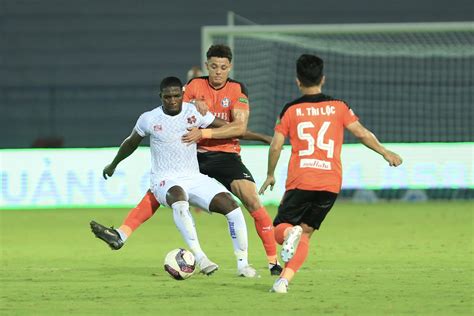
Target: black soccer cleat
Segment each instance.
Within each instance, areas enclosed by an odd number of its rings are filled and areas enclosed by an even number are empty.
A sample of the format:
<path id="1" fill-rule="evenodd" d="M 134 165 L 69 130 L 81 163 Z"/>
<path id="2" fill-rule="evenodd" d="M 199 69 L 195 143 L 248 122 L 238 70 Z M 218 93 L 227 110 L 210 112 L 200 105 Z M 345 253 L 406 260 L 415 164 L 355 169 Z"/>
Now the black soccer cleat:
<path id="1" fill-rule="evenodd" d="M 124 243 L 121 238 L 117 231 L 112 227 L 109 228 L 102 225 L 94 221 L 91 221 L 90 224 L 91 229 L 94 234 L 96 238 L 98 238 L 102 240 L 109 245 L 112 250 L 117 250 L 121 248 L 124 244 Z"/>
<path id="2" fill-rule="evenodd" d="M 271 264 L 271 268 L 269 268 L 270 272 L 271 275 L 274 276 L 279 276 L 281 273 L 283 269 L 277 262 L 275 265 Z"/>

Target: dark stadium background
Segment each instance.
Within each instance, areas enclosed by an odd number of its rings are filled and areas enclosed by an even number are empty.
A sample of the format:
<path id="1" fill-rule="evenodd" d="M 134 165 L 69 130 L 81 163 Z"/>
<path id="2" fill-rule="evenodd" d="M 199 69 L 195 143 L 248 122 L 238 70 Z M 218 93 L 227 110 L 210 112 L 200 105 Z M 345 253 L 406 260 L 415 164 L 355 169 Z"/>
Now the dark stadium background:
<path id="1" fill-rule="evenodd" d="M 313 24 L 346 23 L 398 22 L 472 21 L 472 2 L 468 0 L 444 1 L 439 0 L 359 1 L 344 0 L 330 1 L 210 1 L 95 1 L 91 0 L 71 1 L 50 0 L 36 1 L 0 0 L 0 133 L 0 148 L 26 148 L 34 146 L 93 147 L 114 146 L 129 133 L 138 115 L 159 102 L 155 86 L 164 76 L 175 75 L 185 80 L 188 68 L 200 63 L 200 30 L 202 25 L 225 25 L 228 11 L 232 11 L 258 24 Z"/>

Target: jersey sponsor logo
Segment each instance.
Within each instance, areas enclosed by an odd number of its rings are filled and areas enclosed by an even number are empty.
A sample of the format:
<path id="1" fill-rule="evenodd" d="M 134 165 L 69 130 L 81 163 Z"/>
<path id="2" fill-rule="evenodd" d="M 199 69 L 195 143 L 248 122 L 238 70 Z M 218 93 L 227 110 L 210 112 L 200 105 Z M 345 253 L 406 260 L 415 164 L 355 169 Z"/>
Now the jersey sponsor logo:
<path id="1" fill-rule="evenodd" d="M 245 98 L 242 97 L 238 99 L 239 101 L 239 102 L 243 103 L 248 104 L 248 100 L 249 99 Z"/>
<path id="2" fill-rule="evenodd" d="M 156 125 L 155 126 L 154 124 L 153 129 L 155 132 L 159 132 L 162 131 L 162 125 L 160 124 Z"/>
<path id="3" fill-rule="evenodd" d="M 300 168 L 310 168 L 326 170 L 331 170 L 331 162 L 317 159 L 301 159 L 300 162 Z"/>
<path id="4" fill-rule="evenodd" d="M 221 104 L 224 108 L 226 108 L 230 106 L 231 102 L 229 98 L 226 97 L 222 99 Z"/>
<path id="5" fill-rule="evenodd" d="M 214 116 L 226 121 L 229 121 L 229 117 L 227 113 L 223 112 L 212 112 Z"/>
<path id="6" fill-rule="evenodd" d="M 193 116 L 187 118 L 187 123 L 190 124 L 194 124 L 196 122 L 196 118 L 193 114 Z"/>

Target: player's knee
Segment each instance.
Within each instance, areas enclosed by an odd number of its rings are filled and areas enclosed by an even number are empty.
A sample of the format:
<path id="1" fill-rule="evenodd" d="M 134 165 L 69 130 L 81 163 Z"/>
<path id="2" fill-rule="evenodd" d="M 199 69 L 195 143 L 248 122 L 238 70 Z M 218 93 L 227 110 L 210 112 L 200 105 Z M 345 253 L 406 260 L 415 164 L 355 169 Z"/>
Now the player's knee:
<path id="1" fill-rule="evenodd" d="M 219 213 L 224 215 L 234 210 L 239 207 L 237 203 L 232 197 L 229 193 L 222 192 L 213 197 L 209 207 L 209 211 Z"/>
<path id="2" fill-rule="evenodd" d="M 261 208 L 262 205 L 258 196 L 254 185 L 242 185 L 244 186 L 239 186 L 238 189 L 232 191 L 239 199 L 248 211 L 252 212 L 260 208 Z"/>
<path id="3" fill-rule="evenodd" d="M 188 199 L 187 195 L 183 188 L 179 186 L 173 186 L 167 191 L 166 196 L 166 200 L 168 204 L 168 205 L 172 205 L 174 203 L 178 201 L 187 201 Z"/>
<path id="4" fill-rule="evenodd" d="M 311 236 L 313 233 L 315 229 L 311 226 L 308 225 L 304 223 L 301 223 L 300 226 L 302 227 L 303 231 L 302 233 L 308 235 L 308 237 L 312 237 Z"/>
<path id="5" fill-rule="evenodd" d="M 241 200 L 244 205 L 249 212 L 251 212 L 259 209 L 263 206 L 262 205 L 257 195 L 250 192 L 249 194 L 244 196 Z"/>

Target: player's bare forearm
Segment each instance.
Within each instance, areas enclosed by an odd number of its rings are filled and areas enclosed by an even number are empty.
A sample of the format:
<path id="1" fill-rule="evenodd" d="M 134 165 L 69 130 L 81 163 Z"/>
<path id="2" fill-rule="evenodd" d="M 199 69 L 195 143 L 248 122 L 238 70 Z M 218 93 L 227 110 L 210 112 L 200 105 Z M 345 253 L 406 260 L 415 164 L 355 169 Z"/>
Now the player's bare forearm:
<path id="1" fill-rule="evenodd" d="M 237 137 L 240 137 L 242 133 L 239 127 L 231 126 L 231 123 L 229 123 L 224 126 L 217 128 L 212 128 L 200 129 L 195 127 L 191 128 L 188 128 L 188 132 L 181 137 L 182 142 L 187 144 L 196 143 L 202 139 L 225 139 Z"/>
<path id="2" fill-rule="evenodd" d="M 267 171 L 267 175 L 269 175 L 273 176 L 277 164 L 284 144 L 285 139 L 284 135 L 276 131 L 275 131 L 269 150 L 268 162 Z"/>
<path id="3" fill-rule="evenodd" d="M 346 127 L 353 135 L 359 139 L 359 141 L 367 147 L 384 156 L 386 149 L 380 143 L 373 133 L 362 125 L 360 122 L 357 121 L 350 124 Z"/>
<path id="4" fill-rule="evenodd" d="M 189 129 L 188 128 L 189 132 L 182 136 L 182 142 L 187 143 L 193 143 L 197 142 L 202 139 L 226 139 L 238 137 L 243 137 L 247 129 L 248 115 L 248 110 L 235 110 L 232 112 L 233 116 L 233 122 L 227 122 L 216 117 L 209 127 L 218 127 L 216 128 L 211 128 L 201 129 L 193 128 Z"/>
<path id="5" fill-rule="evenodd" d="M 381 144 L 373 133 L 367 130 L 366 129 L 366 133 L 360 137 L 358 137 L 359 141 L 367 147 L 378 153 L 383 156 L 386 153 L 387 149 Z"/>
<path id="6" fill-rule="evenodd" d="M 245 133 L 247 128 L 248 116 L 248 110 L 236 110 L 233 113 L 233 121 L 226 124 L 223 123 L 222 120 L 215 119 L 210 126 L 212 127 L 218 125 L 222 125 L 217 128 L 208 128 L 199 130 L 194 128 L 190 130 L 187 134 L 183 135 L 182 140 L 185 143 L 191 143 L 199 141 L 201 139 L 226 139 L 238 137 L 242 137 Z"/>
<path id="7" fill-rule="evenodd" d="M 268 144 L 270 144 L 272 140 L 271 136 L 255 132 L 252 131 L 247 129 L 245 133 L 241 136 L 238 138 L 246 140 L 259 141 Z M 216 128 L 224 126 L 229 124 L 230 123 L 226 121 L 218 118 L 216 118 L 210 126 L 211 127 Z"/>
<path id="8" fill-rule="evenodd" d="M 379 142 L 377 138 L 370 130 L 366 129 L 363 125 L 358 122 L 355 122 L 347 126 L 347 129 L 353 133 L 359 140 L 362 144 L 383 156 L 384 159 L 388 162 L 390 166 L 396 166 L 400 165 L 403 161 L 401 157 L 397 154 L 387 149 Z"/>
<path id="9" fill-rule="evenodd" d="M 246 133 L 241 137 L 241 139 L 248 140 L 260 141 L 267 144 L 270 144 L 272 140 L 272 137 L 268 135 L 257 133 L 247 129 Z"/>
<path id="10" fill-rule="evenodd" d="M 217 139 L 225 139 L 237 137 L 240 137 L 244 135 L 246 131 L 246 125 L 243 124 L 239 122 L 232 122 L 222 127 L 221 127 L 213 129 L 212 132 L 212 137 L 210 138 Z"/>
<path id="11" fill-rule="evenodd" d="M 125 159 L 129 156 L 137 149 L 138 145 L 134 145 L 128 142 L 127 143 L 127 138 L 121 145 L 116 155 L 111 164 L 116 167 L 121 161 Z"/>
<path id="12" fill-rule="evenodd" d="M 247 129 L 245 133 L 239 137 L 241 139 L 257 141 L 260 141 L 267 144 L 270 144 L 272 140 L 271 136 L 255 132 L 252 131 Z M 210 126 L 210 127 L 214 128 L 218 128 L 229 124 L 230 123 L 222 119 L 216 117 Z M 215 130 L 212 131 L 215 132 Z"/>
<path id="13" fill-rule="evenodd" d="M 103 178 L 106 179 L 109 177 L 113 176 L 114 173 L 116 168 L 120 162 L 129 156 L 134 152 L 137 147 L 133 148 L 133 146 L 128 142 L 127 141 L 128 137 L 121 145 L 117 153 L 112 162 L 104 167 L 103 172 Z"/>
<path id="14" fill-rule="evenodd" d="M 115 157 L 110 165 L 115 168 L 120 162 L 129 156 L 136 150 L 138 146 L 141 142 L 143 138 L 137 133 L 133 130 L 130 136 L 129 136 L 124 140 L 120 146 L 118 151 Z"/>
<path id="15" fill-rule="evenodd" d="M 376 137 L 373 133 L 369 132 L 369 135 L 366 136 L 362 138 L 360 138 L 360 140 L 364 145 L 378 153 L 383 156 L 384 159 L 388 162 L 390 166 L 396 167 L 400 165 L 403 161 L 401 157 L 396 153 L 389 150 L 382 146 Z"/>
<path id="16" fill-rule="evenodd" d="M 267 169 L 267 175 L 269 175 L 274 176 L 274 172 L 279 159 L 281 153 L 281 149 L 270 148 L 269 153 Z"/>
<path id="17" fill-rule="evenodd" d="M 220 139 L 224 139 L 238 137 L 242 137 L 245 133 L 247 129 L 247 126 L 249 114 L 249 110 L 234 109 L 232 113 L 233 120 L 229 123 L 216 129 L 212 129 L 210 134 L 204 136 L 210 136 L 205 138 Z"/>
<path id="18" fill-rule="evenodd" d="M 282 149 L 278 149 L 270 147 L 269 152 L 268 159 L 267 172 L 267 176 L 264 182 L 258 192 L 260 195 L 264 194 L 264 193 L 269 186 L 271 191 L 272 190 L 276 182 L 276 180 L 274 176 L 274 172 L 280 156 L 281 150 Z"/>
<path id="19" fill-rule="evenodd" d="M 275 170 L 281 153 L 282 147 L 284 143 L 284 136 L 276 132 L 272 140 L 271 145 L 269 150 L 267 170 L 267 176 L 258 193 L 263 195 L 265 191 L 270 185 L 270 190 L 272 190 L 276 182 L 274 175 Z"/>

